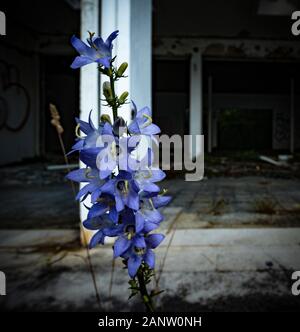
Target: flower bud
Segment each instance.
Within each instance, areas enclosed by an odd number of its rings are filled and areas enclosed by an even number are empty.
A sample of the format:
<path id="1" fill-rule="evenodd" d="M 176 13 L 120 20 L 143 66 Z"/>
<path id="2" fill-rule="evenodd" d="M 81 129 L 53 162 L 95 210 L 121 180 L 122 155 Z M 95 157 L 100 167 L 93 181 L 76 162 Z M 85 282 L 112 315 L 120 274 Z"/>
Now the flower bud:
<path id="1" fill-rule="evenodd" d="M 117 76 L 119 77 L 123 76 L 123 75 L 126 70 L 128 66 L 128 63 L 127 62 L 123 62 L 120 66 L 117 71 Z"/>
<path id="2" fill-rule="evenodd" d="M 122 117 L 118 117 L 114 123 L 113 126 L 113 133 L 117 136 L 122 136 L 126 131 L 126 123 L 124 119 Z"/>
<path id="3" fill-rule="evenodd" d="M 122 93 L 118 100 L 119 102 L 119 104 L 123 104 L 125 103 L 127 98 L 129 94 L 126 90 L 125 92 Z"/>
<path id="4" fill-rule="evenodd" d="M 112 98 L 112 92 L 110 82 L 106 81 L 103 84 L 103 93 L 105 97 L 107 100 L 111 100 Z"/>
<path id="5" fill-rule="evenodd" d="M 107 122 L 111 124 L 111 119 L 109 115 L 107 114 L 102 114 L 100 118 L 100 121 L 103 122 Z"/>

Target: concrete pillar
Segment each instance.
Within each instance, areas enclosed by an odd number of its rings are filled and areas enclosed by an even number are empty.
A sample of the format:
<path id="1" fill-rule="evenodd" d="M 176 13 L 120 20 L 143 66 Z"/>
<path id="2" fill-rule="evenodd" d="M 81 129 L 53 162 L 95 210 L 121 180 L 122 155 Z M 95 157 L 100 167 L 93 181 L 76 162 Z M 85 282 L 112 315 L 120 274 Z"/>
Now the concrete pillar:
<path id="1" fill-rule="evenodd" d="M 120 94 L 125 91 L 130 92 L 130 99 L 134 100 L 139 108 L 147 105 L 151 107 L 151 80 L 152 36 L 151 32 L 152 12 L 152 0 L 101 0 L 101 19 L 99 23 L 99 0 L 81 0 L 81 37 L 84 41 L 87 37 L 87 31 L 95 32 L 95 35 L 101 35 L 103 39 L 106 39 L 110 33 L 116 30 L 120 30 L 120 34 L 114 42 L 113 55 L 118 55 L 115 65 L 119 65 L 123 62 L 128 62 L 129 66 L 126 73 L 129 77 L 118 81 L 116 87 L 116 93 Z M 99 122 L 99 114 L 109 113 L 112 117 L 111 109 L 100 104 L 100 99 L 102 95 L 100 88 L 99 76 L 96 64 L 86 66 L 82 67 L 80 74 L 80 118 L 86 121 L 90 110 L 93 109 L 92 117 L 95 124 Z M 126 121 L 130 119 L 130 104 L 122 106 L 122 115 Z M 85 220 L 87 215 L 87 209 L 80 203 L 80 215 L 81 221 Z M 84 234 L 87 239 L 90 237 L 91 233 L 85 230 Z M 101 79 L 101 85 L 105 79 L 104 75 Z M 101 23 L 101 31 L 98 30 Z"/>
<path id="2" fill-rule="evenodd" d="M 114 44 L 113 54 L 118 56 L 114 65 L 119 65 L 123 62 L 128 62 L 129 65 L 126 74 L 129 78 L 118 80 L 116 88 L 117 95 L 127 90 L 130 94 L 129 98 L 135 101 L 138 107 L 148 106 L 151 107 L 151 80 L 152 36 L 151 32 L 152 10 L 152 0 L 102 0 L 101 15 L 101 37 L 106 38 L 113 30 L 120 30 L 119 35 Z M 122 109 L 122 115 L 126 120 L 130 120 L 130 105 L 123 105 Z M 101 104 L 101 113 L 111 114 L 111 110 Z M 102 77 L 103 80 L 107 78 Z"/>
<path id="3" fill-rule="evenodd" d="M 93 110 L 92 115 L 92 119 L 95 124 L 98 124 L 99 118 L 99 75 L 96 64 L 91 64 L 80 69 L 80 118 L 85 121 L 87 121 L 89 114 L 90 110 Z M 86 40 L 88 37 L 88 31 L 93 32 L 97 35 L 99 34 L 99 0 L 81 0 L 81 24 L 80 31 L 82 40 Z M 88 211 L 82 203 L 80 205 L 80 217 L 81 221 L 85 220 L 87 215 Z M 84 164 L 80 163 L 80 167 L 84 167 Z M 84 232 L 89 236 L 89 231 Z M 84 238 L 81 239 L 84 241 Z"/>
<path id="4" fill-rule="evenodd" d="M 190 135 L 202 135 L 202 125 L 203 103 L 202 80 L 202 61 L 201 54 L 197 53 L 193 53 L 191 58 L 190 67 L 190 117 L 189 121 L 190 125 Z M 190 144 L 190 157 L 193 158 L 197 156 L 201 153 L 201 147 L 194 144 Z M 195 139 L 192 140 L 195 142 Z"/>
<path id="5" fill-rule="evenodd" d="M 212 151 L 213 139 L 213 132 L 212 115 L 212 111 L 213 113 L 212 106 L 212 76 L 209 76 L 208 81 L 208 153 L 211 153 Z"/>

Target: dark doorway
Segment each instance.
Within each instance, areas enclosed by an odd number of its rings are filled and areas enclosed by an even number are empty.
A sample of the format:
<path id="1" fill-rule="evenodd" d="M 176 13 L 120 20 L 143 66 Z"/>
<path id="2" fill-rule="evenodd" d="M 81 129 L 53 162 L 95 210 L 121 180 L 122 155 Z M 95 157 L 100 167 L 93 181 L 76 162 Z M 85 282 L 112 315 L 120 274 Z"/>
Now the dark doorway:
<path id="1" fill-rule="evenodd" d="M 257 150 L 272 150 L 272 110 L 266 109 L 224 109 L 219 111 L 218 124 L 219 140 L 218 145 L 220 149 L 225 150 L 235 149 L 240 150 L 252 149 Z"/>
<path id="2" fill-rule="evenodd" d="M 181 135 L 188 134 L 189 128 L 188 116 L 189 102 L 189 59 L 185 58 L 186 59 L 155 59 L 153 65 L 153 115 L 155 121 L 163 133 L 169 135 L 177 134 Z"/>

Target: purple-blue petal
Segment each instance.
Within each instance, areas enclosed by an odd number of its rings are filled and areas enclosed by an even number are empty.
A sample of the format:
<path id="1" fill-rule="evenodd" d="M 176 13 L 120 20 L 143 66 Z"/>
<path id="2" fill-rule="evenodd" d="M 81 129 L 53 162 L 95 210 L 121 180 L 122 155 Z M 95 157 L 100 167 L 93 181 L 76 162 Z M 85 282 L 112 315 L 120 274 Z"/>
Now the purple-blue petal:
<path id="1" fill-rule="evenodd" d="M 87 135 L 91 133 L 93 130 L 93 129 L 90 124 L 90 123 L 80 120 L 82 119 L 76 118 L 75 117 L 76 123 L 80 125 L 80 129 L 83 133 Z"/>
<path id="2" fill-rule="evenodd" d="M 139 198 L 137 193 L 132 190 L 131 189 L 127 197 L 127 206 L 132 209 L 134 210 L 138 210 L 139 208 Z"/>
<path id="3" fill-rule="evenodd" d="M 86 177 L 86 168 L 81 168 L 83 169 L 79 169 L 72 171 L 66 175 L 66 178 L 73 181 L 78 182 L 89 182 L 89 181 Z"/>
<path id="4" fill-rule="evenodd" d="M 155 267 L 155 256 L 154 252 L 150 249 L 149 248 L 144 256 L 144 260 L 149 267 L 149 268 L 154 269 Z"/>
<path id="5" fill-rule="evenodd" d="M 110 56 L 108 57 L 99 58 L 98 57 L 97 62 L 101 64 L 106 68 L 110 68 L 110 64 L 111 58 Z"/>
<path id="6" fill-rule="evenodd" d="M 137 273 L 138 270 L 142 262 L 142 257 L 140 256 L 135 255 L 131 257 L 129 257 L 128 262 L 128 272 L 130 277 L 133 278 L 134 278 Z"/>
<path id="7" fill-rule="evenodd" d="M 144 236 L 138 236 L 140 235 L 136 236 L 133 239 L 133 243 L 135 247 L 140 248 L 145 248 L 146 246 L 146 244 Z"/>
<path id="8" fill-rule="evenodd" d="M 93 236 L 90 241 L 89 246 L 90 249 L 94 247 L 98 244 L 100 244 L 98 243 L 104 244 L 104 240 L 105 236 L 102 231 L 101 229 L 100 231 L 99 231 L 93 235 Z"/>
<path id="9" fill-rule="evenodd" d="M 83 66 L 91 63 L 95 61 L 92 58 L 84 56 L 77 56 L 72 63 L 70 67 L 73 69 L 75 69 L 79 68 Z"/>
<path id="10" fill-rule="evenodd" d="M 165 236 L 162 234 L 149 234 L 151 235 L 147 236 L 146 241 L 149 246 L 153 249 L 157 247 L 163 240 Z"/>
<path id="11" fill-rule="evenodd" d="M 85 149 L 80 152 L 80 160 L 85 164 L 90 167 L 95 169 L 97 168 L 97 164 L 96 163 L 97 157 L 101 149 L 99 148 L 88 148 L 90 149 Z"/>
<path id="12" fill-rule="evenodd" d="M 127 237 L 121 236 L 115 241 L 114 248 L 114 257 L 118 257 L 122 255 L 129 247 L 131 243 L 131 241 L 126 238 Z"/>
<path id="13" fill-rule="evenodd" d="M 117 31 L 112 32 L 108 37 L 105 42 L 106 46 L 110 48 L 111 46 L 112 41 L 118 36 L 119 30 L 115 30 Z"/>
<path id="14" fill-rule="evenodd" d="M 159 208 L 166 205 L 171 201 L 172 197 L 170 196 L 156 196 L 158 197 L 153 197 L 152 200 L 153 204 L 155 208 Z"/>
<path id="15" fill-rule="evenodd" d="M 97 230 L 101 228 L 103 224 L 103 220 L 100 218 L 90 218 L 83 221 L 83 226 L 88 229 L 91 230 Z"/>
<path id="16" fill-rule="evenodd" d="M 88 57 L 92 57 L 94 53 L 94 50 L 90 47 L 87 45 L 82 41 L 80 39 L 73 35 L 71 38 L 71 43 L 72 45 L 80 55 L 86 56 Z"/>
<path id="17" fill-rule="evenodd" d="M 144 191 L 151 192 L 159 192 L 160 190 L 160 189 L 156 184 L 149 182 L 147 182 L 143 184 L 142 187 Z"/>
<path id="18" fill-rule="evenodd" d="M 103 203 L 96 203 L 98 204 L 94 204 L 90 209 L 88 213 L 88 218 L 91 218 L 99 216 L 103 214 L 107 211 L 108 207 L 107 204 Z"/>
<path id="19" fill-rule="evenodd" d="M 136 232 L 138 233 L 142 231 L 144 227 L 144 218 L 142 214 L 138 211 L 137 212 L 135 215 L 135 224 Z"/>
<path id="20" fill-rule="evenodd" d="M 101 194 L 102 191 L 101 190 L 102 188 L 101 187 L 92 192 L 91 197 L 91 202 L 94 203 L 95 203 Z"/>
<path id="21" fill-rule="evenodd" d="M 148 233 L 158 228 L 159 227 L 159 223 L 152 222 L 148 221 L 145 221 L 144 226 L 143 232 Z"/>
<path id="22" fill-rule="evenodd" d="M 94 186 L 93 185 L 89 183 L 90 184 L 88 184 L 81 188 L 81 190 L 77 193 L 76 198 L 76 200 L 80 199 L 83 196 L 89 193 L 89 191 L 90 193 L 93 187 L 94 189 Z"/>

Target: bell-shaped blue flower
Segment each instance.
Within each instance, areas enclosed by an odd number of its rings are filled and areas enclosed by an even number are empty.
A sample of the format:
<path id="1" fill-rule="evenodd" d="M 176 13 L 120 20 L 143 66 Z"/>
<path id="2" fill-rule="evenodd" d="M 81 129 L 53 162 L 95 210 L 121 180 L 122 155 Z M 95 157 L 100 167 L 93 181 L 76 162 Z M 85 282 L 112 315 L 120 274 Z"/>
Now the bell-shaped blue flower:
<path id="1" fill-rule="evenodd" d="M 112 41 L 118 36 L 118 31 L 114 31 L 106 40 L 105 43 L 101 37 L 93 38 L 88 40 L 89 45 L 88 45 L 79 39 L 76 36 L 72 36 L 71 41 L 72 45 L 80 55 L 76 57 L 72 64 L 71 63 L 71 68 L 76 69 L 88 64 L 95 62 L 99 64 L 104 66 L 105 68 L 109 68 L 111 64 L 112 56 L 112 47 L 113 49 Z"/>
<path id="2" fill-rule="evenodd" d="M 150 269 L 154 269 L 155 265 L 155 257 L 154 252 L 151 250 L 154 249 L 162 242 L 164 238 L 164 234 L 151 234 L 145 237 L 140 235 L 135 238 L 133 242 L 132 240 L 127 250 L 120 256 L 128 260 L 127 261 L 128 273 L 131 278 L 135 277 L 140 266 L 144 261 L 148 265 Z"/>

